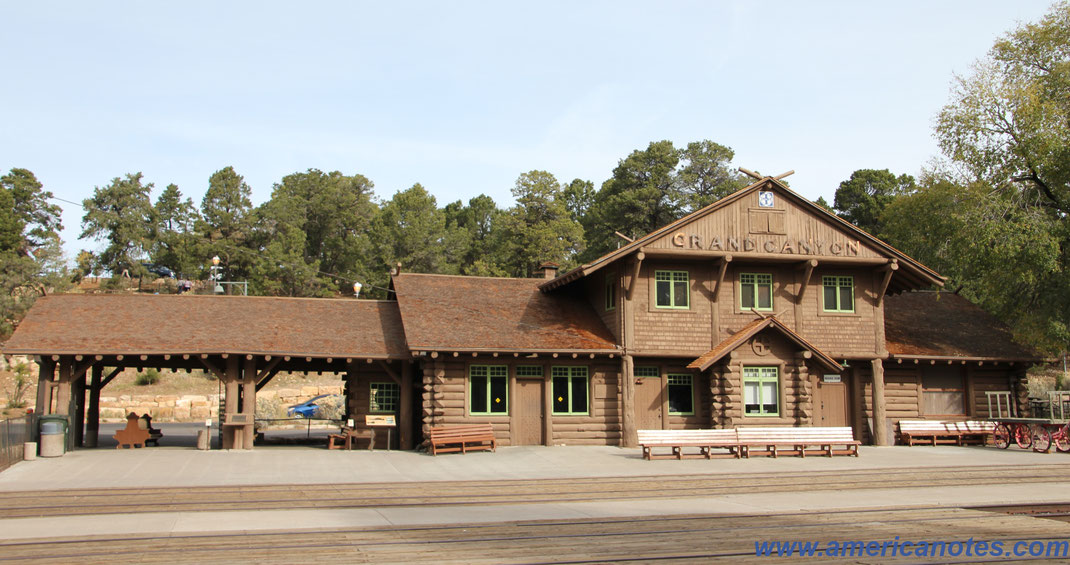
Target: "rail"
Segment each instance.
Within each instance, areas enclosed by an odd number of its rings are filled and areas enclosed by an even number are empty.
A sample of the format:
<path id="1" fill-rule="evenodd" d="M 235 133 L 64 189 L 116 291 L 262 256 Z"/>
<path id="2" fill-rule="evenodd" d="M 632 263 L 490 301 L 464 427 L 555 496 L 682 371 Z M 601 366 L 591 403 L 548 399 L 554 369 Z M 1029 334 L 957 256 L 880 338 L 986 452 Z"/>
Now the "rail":
<path id="1" fill-rule="evenodd" d="M 22 417 L 7 419 L 0 421 L 0 472 L 22 460 L 24 455 L 24 443 L 34 441 L 36 426 L 36 414 L 28 414 Z"/>

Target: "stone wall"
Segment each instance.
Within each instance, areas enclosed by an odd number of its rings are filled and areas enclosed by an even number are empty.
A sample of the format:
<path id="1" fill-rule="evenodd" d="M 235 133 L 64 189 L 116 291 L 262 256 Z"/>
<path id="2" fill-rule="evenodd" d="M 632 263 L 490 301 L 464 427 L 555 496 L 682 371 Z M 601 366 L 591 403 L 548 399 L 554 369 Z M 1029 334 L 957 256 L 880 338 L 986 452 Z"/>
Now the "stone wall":
<path id="1" fill-rule="evenodd" d="M 116 397 L 101 397 L 101 422 L 122 423 L 129 412 L 134 412 L 140 415 L 147 413 L 152 416 L 154 422 L 196 422 L 211 418 L 218 418 L 219 394 L 206 395 L 123 395 Z M 342 385 L 330 386 L 306 386 L 296 389 L 265 390 L 257 393 L 258 399 L 272 399 L 285 407 L 303 402 L 322 394 L 342 394 Z"/>

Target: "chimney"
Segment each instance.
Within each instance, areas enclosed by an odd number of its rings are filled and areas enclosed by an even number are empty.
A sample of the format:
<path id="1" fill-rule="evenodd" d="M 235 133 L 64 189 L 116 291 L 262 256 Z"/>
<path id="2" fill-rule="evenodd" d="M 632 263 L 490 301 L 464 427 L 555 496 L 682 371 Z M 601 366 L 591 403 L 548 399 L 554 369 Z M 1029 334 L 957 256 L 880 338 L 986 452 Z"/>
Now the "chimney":
<path id="1" fill-rule="evenodd" d="M 536 278 L 540 277 L 548 280 L 556 277 L 559 267 L 556 263 L 547 262 L 542 264 L 536 269 L 534 274 Z"/>

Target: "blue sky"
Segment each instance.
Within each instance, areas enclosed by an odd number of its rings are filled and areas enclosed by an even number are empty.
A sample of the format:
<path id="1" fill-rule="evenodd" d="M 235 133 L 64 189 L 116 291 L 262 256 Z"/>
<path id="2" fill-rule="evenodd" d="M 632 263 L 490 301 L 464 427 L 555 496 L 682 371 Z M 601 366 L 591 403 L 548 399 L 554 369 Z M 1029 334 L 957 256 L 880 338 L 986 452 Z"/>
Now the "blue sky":
<path id="1" fill-rule="evenodd" d="M 232 164 L 252 187 L 254 204 L 268 200 L 273 184 L 289 173 L 314 168 L 368 176 L 383 200 L 419 181 L 443 204 L 485 193 L 505 207 L 518 174 L 534 169 L 548 170 L 564 182 L 579 177 L 602 184 L 620 158 L 654 140 L 669 139 L 678 145 L 707 138 L 736 149 L 735 165 L 773 175 L 793 168 L 792 187 L 808 197 L 832 199 L 836 186 L 858 168 L 882 168 L 915 175 L 938 151 L 932 136 L 933 118 L 947 100 L 954 73 L 962 74 L 1017 22 L 1037 21 L 1050 5 L 1039 1 L 845 2 L 257 2 L 1 2 L 0 169 L 29 168 L 58 197 L 79 202 L 118 175 L 140 171 L 160 190 L 172 181 L 198 204 L 212 172 Z M 67 252 L 98 245 L 79 239 L 81 208 L 63 203 Z"/>

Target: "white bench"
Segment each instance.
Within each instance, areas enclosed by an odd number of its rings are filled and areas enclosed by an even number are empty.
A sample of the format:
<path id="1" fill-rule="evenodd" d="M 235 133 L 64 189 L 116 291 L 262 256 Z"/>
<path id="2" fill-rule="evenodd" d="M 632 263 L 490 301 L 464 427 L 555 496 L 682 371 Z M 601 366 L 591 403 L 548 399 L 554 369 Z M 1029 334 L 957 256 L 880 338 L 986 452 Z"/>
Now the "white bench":
<path id="1" fill-rule="evenodd" d="M 848 427 L 742 427 L 736 429 L 741 451 L 748 457 L 757 450 L 758 454 L 778 457 L 782 452 L 803 457 L 809 454 L 817 454 L 829 456 L 838 455 L 847 455 L 858 456 L 858 447 L 862 443 L 854 439 L 852 429 Z"/>
<path id="2" fill-rule="evenodd" d="M 673 458 L 677 459 L 692 458 L 734 457 L 739 458 L 741 454 L 735 429 L 708 429 L 662 430 L 637 430 L 638 442 L 642 448 L 643 457 L 647 460 Z M 669 448 L 671 453 L 656 453 L 654 448 Z M 714 448 L 728 449 L 727 453 L 712 454 Z M 685 448 L 698 448 L 698 452 L 685 452 Z"/>

